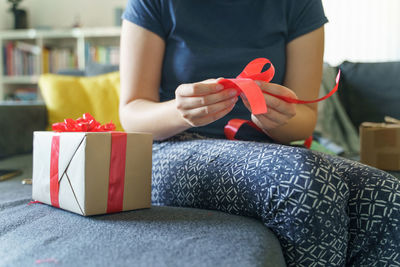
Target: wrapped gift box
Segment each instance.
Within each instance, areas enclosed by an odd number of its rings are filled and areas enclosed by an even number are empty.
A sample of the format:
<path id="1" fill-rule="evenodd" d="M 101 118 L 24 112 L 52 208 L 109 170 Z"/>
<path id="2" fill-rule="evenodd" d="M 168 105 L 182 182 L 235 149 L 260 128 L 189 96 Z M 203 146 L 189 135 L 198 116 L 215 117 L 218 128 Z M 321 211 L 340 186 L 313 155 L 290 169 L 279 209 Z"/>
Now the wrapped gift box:
<path id="1" fill-rule="evenodd" d="M 85 216 L 146 208 L 150 207 L 151 201 L 152 138 L 152 134 L 136 133 L 104 132 L 34 132 L 33 157 L 33 177 L 32 196 L 35 200 Z"/>
<path id="2" fill-rule="evenodd" d="M 396 171 L 400 169 L 400 121 L 389 117 L 385 117 L 386 123 L 377 123 L 365 122 L 360 125 L 360 159 L 362 163 L 384 170 Z"/>

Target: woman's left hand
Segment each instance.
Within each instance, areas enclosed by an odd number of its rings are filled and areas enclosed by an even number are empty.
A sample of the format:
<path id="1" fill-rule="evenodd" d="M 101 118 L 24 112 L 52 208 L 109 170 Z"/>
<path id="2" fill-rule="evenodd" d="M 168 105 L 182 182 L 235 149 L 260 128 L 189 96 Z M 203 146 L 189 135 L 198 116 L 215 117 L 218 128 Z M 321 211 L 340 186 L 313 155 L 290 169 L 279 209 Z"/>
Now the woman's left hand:
<path id="1" fill-rule="evenodd" d="M 251 118 L 254 123 L 265 132 L 268 134 L 269 130 L 277 128 L 284 125 L 288 123 L 288 121 L 296 115 L 296 109 L 295 104 L 289 103 L 285 101 L 275 97 L 267 94 L 263 94 L 267 105 L 268 111 L 267 113 L 256 115 L 252 114 Z M 273 93 L 273 94 L 285 96 L 297 99 L 296 95 L 293 91 L 288 88 L 281 85 L 271 83 L 267 83 L 262 81 L 255 81 L 263 91 Z M 251 113 L 251 109 L 247 99 L 242 93 L 241 96 L 244 104 L 249 110 Z"/>

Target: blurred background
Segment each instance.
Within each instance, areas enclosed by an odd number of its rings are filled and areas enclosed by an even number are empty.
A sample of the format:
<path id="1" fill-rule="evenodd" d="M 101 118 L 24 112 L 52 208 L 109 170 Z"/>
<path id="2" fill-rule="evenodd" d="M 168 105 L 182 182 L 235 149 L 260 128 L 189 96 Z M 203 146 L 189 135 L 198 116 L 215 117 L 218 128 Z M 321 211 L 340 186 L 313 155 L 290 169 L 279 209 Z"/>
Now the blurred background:
<path id="1" fill-rule="evenodd" d="M 50 27 L 54 28 L 69 27 L 74 24 L 75 24 L 78 19 L 83 27 L 94 27 L 115 26 L 115 17 L 118 10 L 123 9 L 127 1 L 125 0 L 72 0 L 68 1 L 56 0 L 22 0 L 18 6 L 28 12 L 28 23 L 30 27 L 37 28 Z M 0 30 L 11 29 L 13 28 L 13 20 L 12 15 L 8 10 L 11 5 L 9 0 L 0 0 Z"/>
<path id="2" fill-rule="evenodd" d="M 400 60 L 400 0 L 323 0 L 325 11 L 330 22 L 326 26 L 326 46 L 325 61 L 333 65 L 337 65 L 345 60 L 354 61 L 377 61 Z M 71 0 L 67 1 L 55 0 L 25 0 L 20 3 L 19 7 L 28 11 L 28 26 L 35 28 L 63 28 L 78 24 L 83 27 L 101 27 L 118 25 L 120 12 L 126 4 L 126 0 Z M 0 30 L 13 29 L 13 20 L 11 12 L 6 11 L 10 8 L 9 0 L 0 0 Z"/>
<path id="3" fill-rule="evenodd" d="M 326 15 L 330 21 L 326 26 L 326 34 L 325 61 L 335 66 L 345 60 L 351 61 L 368 62 L 399 61 L 400 57 L 400 1 L 396 0 L 323 0 Z"/>

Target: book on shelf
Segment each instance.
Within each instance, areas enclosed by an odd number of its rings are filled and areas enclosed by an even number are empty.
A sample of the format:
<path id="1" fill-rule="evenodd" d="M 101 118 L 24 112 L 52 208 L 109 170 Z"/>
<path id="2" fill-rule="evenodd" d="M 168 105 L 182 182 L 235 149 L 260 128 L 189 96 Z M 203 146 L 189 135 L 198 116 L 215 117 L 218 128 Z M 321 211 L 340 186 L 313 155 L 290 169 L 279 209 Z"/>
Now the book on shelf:
<path id="1" fill-rule="evenodd" d="M 57 73 L 61 70 L 78 68 L 78 55 L 75 47 L 70 47 L 47 45 L 43 47 L 39 46 L 34 43 L 27 41 L 9 41 L 2 44 L 3 45 L 1 53 L 3 53 L 3 74 L 5 77 L 22 76 L 36 76 L 42 73 Z M 119 65 L 120 60 L 119 56 L 120 48 L 116 45 L 97 45 L 87 41 L 84 48 L 86 64 L 90 64 L 91 62 L 108 65 Z"/>
<path id="2" fill-rule="evenodd" d="M 86 62 L 95 62 L 100 64 L 113 65 L 119 65 L 119 52 L 120 50 L 118 46 L 111 46 L 93 45 L 89 42 L 88 41 L 85 45 L 85 56 Z"/>
<path id="3" fill-rule="evenodd" d="M 3 64 L 4 68 L 4 76 L 30 76 L 37 75 L 41 73 L 56 73 L 62 69 L 77 68 L 77 59 L 75 51 L 71 48 L 47 47 L 48 46 L 42 48 L 32 44 L 24 42 L 14 42 L 10 41 L 5 44 L 3 48 L 4 60 Z M 40 66 L 40 56 L 42 65 Z"/>
<path id="4" fill-rule="evenodd" d="M 39 55 L 41 50 L 39 46 L 23 42 L 17 41 L 15 44 L 16 49 L 18 49 L 25 52 L 34 54 L 35 55 Z"/>
<path id="5" fill-rule="evenodd" d="M 4 75 L 9 76 L 29 76 L 34 75 L 39 73 L 37 64 L 38 56 L 40 53 L 40 47 L 31 44 L 18 41 L 16 42 L 7 42 L 3 48 L 4 54 L 3 61 L 4 71 Z"/>
<path id="6" fill-rule="evenodd" d="M 20 101 L 18 102 L 27 101 L 33 101 L 37 100 L 38 95 L 37 94 L 37 88 L 17 88 L 10 93 L 6 95 L 5 100 L 8 101 Z"/>
<path id="7" fill-rule="evenodd" d="M 77 57 L 76 54 L 72 48 L 45 47 L 44 47 L 42 51 L 42 63 L 43 73 L 56 73 L 61 70 L 68 69 L 73 69 L 78 67 Z"/>

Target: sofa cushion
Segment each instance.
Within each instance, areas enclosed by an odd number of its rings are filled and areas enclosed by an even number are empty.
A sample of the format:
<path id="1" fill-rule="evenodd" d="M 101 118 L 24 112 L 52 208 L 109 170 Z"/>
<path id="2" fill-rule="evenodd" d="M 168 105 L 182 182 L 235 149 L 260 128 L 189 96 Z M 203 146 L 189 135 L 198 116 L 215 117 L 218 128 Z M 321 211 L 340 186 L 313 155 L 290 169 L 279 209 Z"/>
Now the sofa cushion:
<path id="1" fill-rule="evenodd" d="M 358 128 L 363 121 L 382 122 L 385 115 L 400 118 L 400 110 L 399 106 L 400 100 L 400 62 L 366 63 L 360 63 L 344 62 L 339 67 L 342 72 L 341 84 L 338 92 L 342 103 L 354 125 Z"/>
<path id="2" fill-rule="evenodd" d="M 95 76 L 105 74 L 112 72 L 116 72 L 119 71 L 119 65 L 101 64 L 93 62 L 89 62 L 85 68 L 84 70 L 80 69 L 63 69 L 57 72 L 57 74 L 61 75 L 74 76 Z"/>
<path id="3" fill-rule="evenodd" d="M 97 216 L 85 217 L 43 204 L 27 205 L 31 197 L 31 185 L 21 185 L 21 179 L 32 173 L 32 155 L 26 155 L 0 161 L 0 168 L 18 168 L 24 170 L 24 174 L 13 179 L 1 182 L 0 191 L 0 252 L 1 266 L 33 266 L 37 263 L 65 266 L 275 266 L 285 266 L 280 244 L 272 232 L 258 220 L 215 211 L 185 208 L 154 206 L 148 209 Z"/>
<path id="4" fill-rule="evenodd" d="M 116 72 L 119 71 L 119 65 L 101 64 L 93 62 L 89 62 L 85 69 L 85 76 L 95 76 L 105 74 L 112 72 Z"/>
<path id="5" fill-rule="evenodd" d="M 119 120 L 118 106 L 119 104 L 119 72 L 115 72 L 108 74 L 90 77 L 80 77 L 66 76 L 51 74 L 45 74 L 40 77 L 39 82 L 39 86 L 48 111 L 48 120 L 49 130 L 53 123 L 62 121 L 66 118 L 71 118 L 75 119 L 82 116 L 82 114 L 89 112 L 101 123 L 107 123 L 111 121 L 115 123 L 117 130 L 123 130 Z"/>
<path id="6" fill-rule="evenodd" d="M 17 154 L 31 152 L 32 150 L 33 131 L 45 130 L 47 121 L 46 116 L 46 109 L 44 103 L 28 103 L 24 102 L 18 103 L 19 102 L 7 103 L 3 102 L 0 106 L 0 158 L 6 157 Z"/>
<path id="7" fill-rule="evenodd" d="M 77 76 L 86 76 L 84 70 L 76 69 L 63 69 L 57 72 L 58 75 Z"/>

